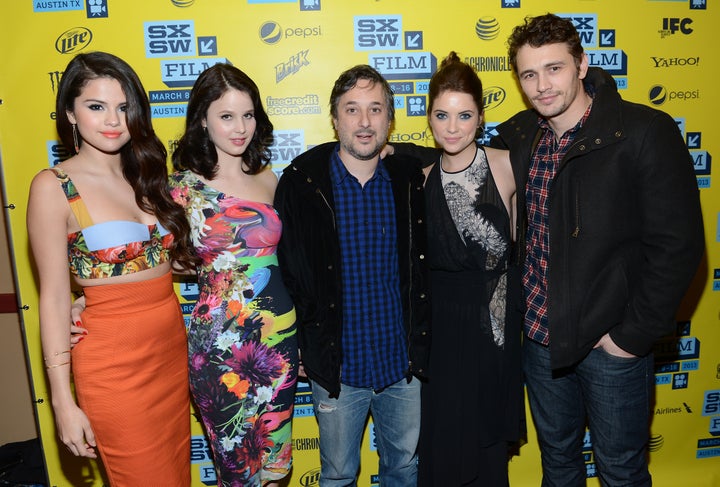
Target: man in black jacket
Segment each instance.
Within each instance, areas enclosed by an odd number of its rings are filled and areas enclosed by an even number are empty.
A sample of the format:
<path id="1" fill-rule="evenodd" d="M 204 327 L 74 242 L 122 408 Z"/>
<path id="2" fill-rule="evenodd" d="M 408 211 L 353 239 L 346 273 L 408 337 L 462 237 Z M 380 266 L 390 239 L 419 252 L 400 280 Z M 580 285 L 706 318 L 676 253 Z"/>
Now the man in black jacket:
<path id="1" fill-rule="evenodd" d="M 586 420 L 590 430 L 598 476 L 603 486 L 651 486 L 646 452 L 654 382 L 652 347 L 656 340 L 674 329 L 674 314 L 695 273 L 703 252 L 704 238 L 698 190 L 691 159 L 674 119 L 662 112 L 622 100 L 612 77 L 600 68 L 591 68 L 572 21 L 549 14 L 529 19 L 514 30 L 509 39 L 509 57 L 523 91 L 533 108 L 522 112 L 500 125 L 492 145 L 510 148 L 518 188 L 519 236 L 525 244 L 523 281 L 527 306 L 523 360 L 529 400 L 542 454 L 543 486 L 585 486 L 586 471 L 582 451 Z"/>
<path id="2" fill-rule="evenodd" d="M 275 205 L 283 223 L 283 234 L 278 251 L 281 270 L 297 312 L 302 365 L 311 383 L 315 412 L 319 427 L 321 464 L 320 487 L 354 485 L 359 466 L 361 438 L 369 411 L 372 415 L 380 460 L 380 484 L 402 487 L 416 485 L 416 450 L 420 421 L 420 378 L 426 375 L 429 346 L 429 302 L 427 294 L 427 271 L 424 265 L 425 241 L 423 178 L 419 162 L 408 157 L 394 156 L 379 159 L 394 117 L 393 95 L 387 82 L 372 67 L 361 64 L 341 74 L 331 93 L 331 116 L 340 143 L 327 143 L 312 149 L 295 159 L 282 175 L 276 193 Z"/>

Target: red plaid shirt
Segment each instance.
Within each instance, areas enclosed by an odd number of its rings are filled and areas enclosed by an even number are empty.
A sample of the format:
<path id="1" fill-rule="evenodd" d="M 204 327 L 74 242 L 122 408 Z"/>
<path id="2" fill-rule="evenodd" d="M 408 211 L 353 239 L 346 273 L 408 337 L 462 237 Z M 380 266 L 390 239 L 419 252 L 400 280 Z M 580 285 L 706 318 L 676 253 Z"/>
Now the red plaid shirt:
<path id="1" fill-rule="evenodd" d="M 548 345 L 550 341 L 547 311 L 547 275 L 549 252 L 549 224 L 548 220 L 549 208 L 547 202 L 553 180 L 563 158 L 572 144 L 579 130 L 588 118 L 592 105 L 590 105 L 581 119 L 573 128 L 565 132 L 558 142 L 552 129 L 546 120 L 539 118 L 539 125 L 542 132 L 542 136 L 536 148 L 531 161 L 526 189 L 528 224 L 526 243 L 526 256 L 523 277 L 523 283 L 527 308 L 525 319 L 525 333 L 531 339 L 544 345 Z"/>

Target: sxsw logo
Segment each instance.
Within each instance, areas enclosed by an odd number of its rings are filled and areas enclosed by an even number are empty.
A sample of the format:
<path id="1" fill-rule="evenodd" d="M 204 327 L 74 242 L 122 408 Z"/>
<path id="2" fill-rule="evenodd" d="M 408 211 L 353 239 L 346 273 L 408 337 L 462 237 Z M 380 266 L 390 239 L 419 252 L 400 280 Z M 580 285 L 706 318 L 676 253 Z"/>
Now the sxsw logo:
<path id="1" fill-rule="evenodd" d="M 356 51 L 385 50 L 403 50 L 402 46 L 403 38 L 401 34 L 402 30 L 402 17 L 398 15 L 390 15 L 386 16 L 354 16 L 354 46 Z"/>
<path id="2" fill-rule="evenodd" d="M 712 436 L 720 436 L 720 390 L 711 390 L 709 391 L 705 391 L 702 413 L 703 416 L 714 416 L 710 418 L 710 426 L 709 431 Z"/>
<path id="3" fill-rule="evenodd" d="M 54 167 L 61 162 L 69 158 L 74 154 L 69 153 L 71 152 L 59 141 L 54 140 L 46 142 L 46 147 L 48 158 L 48 162 L 50 167 Z"/>
<path id="4" fill-rule="evenodd" d="M 214 58 L 211 57 L 194 60 L 173 61 L 171 60 L 162 60 L 160 64 L 162 80 L 165 85 L 172 88 L 183 87 L 192 87 L 196 79 L 203 71 L 216 64 L 229 62 L 224 58 Z"/>
<path id="5" fill-rule="evenodd" d="M 597 34 L 598 30 L 597 14 L 575 13 L 570 13 L 566 14 L 558 14 L 558 16 L 571 20 L 579 35 L 583 47 L 598 47 L 598 38 Z"/>
<path id="6" fill-rule="evenodd" d="M 196 56 L 194 21 L 162 21 L 160 22 L 144 22 L 144 33 L 146 57 L 152 58 L 153 57 Z"/>
<path id="7" fill-rule="evenodd" d="M 271 160 L 274 170 L 278 170 L 287 165 L 296 157 L 302 153 L 305 148 L 304 131 L 298 130 L 273 130 L 274 141 L 270 148 L 272 156 Z"/>
<path id="8" fill-rule="evenodd" d="M 429 52 L 416 52 L 384 54 L 374 54 L 370 55 L 368 64 L 375 68 L 387 80 L 429 79 L 435 71 L 437 66 L 437 59 Z"/>
<path id="9" fill-rule="evenodd" d="M 605 70 L 610 74 L 614 76 L 621 75 L 627 75 L 627 55 L 621 50 L 599 50 L 585 51 L 588 57 L 589 65 L 603 68 Z"/>

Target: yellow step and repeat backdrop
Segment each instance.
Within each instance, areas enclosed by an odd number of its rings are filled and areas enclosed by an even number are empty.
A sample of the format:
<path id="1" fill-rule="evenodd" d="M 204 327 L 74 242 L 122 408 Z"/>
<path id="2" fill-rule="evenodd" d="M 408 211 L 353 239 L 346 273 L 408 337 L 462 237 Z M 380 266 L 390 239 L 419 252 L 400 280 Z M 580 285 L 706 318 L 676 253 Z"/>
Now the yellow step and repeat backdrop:
<path id="1" fill-rule="evenodd" d="M 244 70 L 257 82 L 275 129 L 272 166 L 278 172 L 306 148 L 333 138 L 328 106 L 331 85 L 341 71 L 357 63 L 368 63 L 384 74 L 394 87 L 397 122 L 389 140 L 434 145 L 426 121 L 428 80 L 442 58 L 452 49 L 478 70 L 485 87 L 487 132 L 525 106 L 507 60 L 505 41 L 512 28 L 526 16 L 552 12 L 573 19 L 593 65 L 605 68 L 614 76 L 624 98 L 663 109 L 675 118 L 694 159 L 706 225 L 708 255 L 679 316 L 676 335 L 657 345 L 656 392 L 649 463 L 657 487 L 720 487 L 720 239 L 719 220 L 720 194 L 712 179 L 712 153 L 720 153 L 720 129 L 714 118 L 720 108 L 717 86 L 719 7 L 717 0 L 434 0 L 12 0 L 0 5 L 0 29 L 4 43 L 0 52 L 0 149 L 5 211 L 8 217 L 38 422 L 51 486 L 103 485 L 102 474 L 96 463 L 76 460 L 58 447 L 40 350 L 36 283 L 25 230 L 25 209 L 29 183 L 34 174 L 68 156 L 54 132 L 54 98 L 63 69 L 74 54 L 96 50 L 109 51 L 127 60 L 139 73 L 151 99 L 155 129 L 171 151 L 181 132 L 190 88 L 198 74 L 213 63 L 228 61 Z M 294 428 L 295 466 L 288 485 L 308 487 L 319 484 L 318 436 L 309 389 L 302 384 L 297 393 Z M 510 465 L 512 486 L 539 486 L 540 466 L 537 445 L 531 423 L 528 442 Z M 199 423 L 193 414 L 192 470 L 194 486 L 214 485 L 213 463 Z M 377 455 L 371 425 L 364 439 L 360 486 L 377 485 Z M 176 285 L 186 314 L 191 310 L 197 289 L 191 282 Z M 585 446 L 589 485 L 598 486 L 589 434 Z"/>

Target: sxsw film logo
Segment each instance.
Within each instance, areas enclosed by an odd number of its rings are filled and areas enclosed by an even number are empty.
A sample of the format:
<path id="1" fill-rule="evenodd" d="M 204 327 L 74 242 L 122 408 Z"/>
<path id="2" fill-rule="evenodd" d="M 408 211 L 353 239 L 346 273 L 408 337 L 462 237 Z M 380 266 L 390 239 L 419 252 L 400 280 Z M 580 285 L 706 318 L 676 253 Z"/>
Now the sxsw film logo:
<path id="1" fill-rule="evenodd" d="M 304 131 L 300 130 L 273 130 L 274 142 L 270 147 L 271 155 L 271 159 L 273 170 L 280 173 L 284 167 L 288 165 L 291 161 L 305 150 Z"/>
<path id="2" fill-rule="evenodd" d="M 520 8 L 521 4 L 520 0 L 501 0 L 501 8 Z"/>
<path id="3" fill-rule="evenodd" d="M 60 54 L 73 54 L 87 47 L 91 43 L 93 36 L 92 32 L 88 29 L 84 27 L 74 27 L 64 32 L 56 39 L 55 48 Z"/>
<path id="4" fill-rule="evenodd" d="M 662 24 L 662 28 L 659 31 L 661 39 L 679 32 L 685 35 L 691 34 L 694 30 L 690 26 L 694 21 L 690 18 L 663 18 Z"/>
<path id="5" fill-rule="evenodd" d="M 88 18 L 108 18 L 108 13 L 107 0 L 87 0 L 86 14 Z"/>
<path id="6" fill-rule="evenodd" d="M 579 35 L 583 47 L 598 47 L 598 27 L 597 14 L 577 13 L 569 13 L 565 14 L 556 14 L 559 16 L 571 20 Z"/>
<path id="7" fill-rule="evenodd" d="M 711 416 L 710 429 L 711 436 L 720 436 L 720 390 L 711 390 L 709 391 L 705 391 L 702 413 L 703 416 Z"/>
<path id="8" fill-rule="evenodd" d="M 702 10 L 706 10 L 707 6 L 706 0 L 690 0 L 690 9 Z"/>
<path id="9" fill-rule="evenodd" d="M 401 34 L 402 30 L 402 17 L 398 15 L 390 15 L 386 16 L 354 16 L 354 47 L 356 51 L 385 50 L 402 50 L 402 46 L 403 38 Z"/>
<path id="10" fill-rule="evenodd" d="M 375 54 L 369 55 L 369 60 L 368 64 L 381 73 L 386 80 L 398 80 L 429 79 L 435 71 L 437 67 L 437 59 L 429 52 L 414 52 L 385 54 Z"/>
<path id="11" fill-rule="evenodd" d="M 300 11 L 316 11 L 321 10 L 321 4 L 320 0 L 301 0 L 300 3 Z"/>
<path id="12" fill-rule="evenodd" d="M 60 141 L 53 140 L 46 142 L 46 147 L 48 158 L 49 167 L 53 167 L 65 160 L 69 158 L 73 155 Z"/>
<path id="13" fill-rule="evenodd" d="M 406 114 L 408 117 L 419 116 L 426 116 L 427 104 L 426 96 L 422 95 L 418 96 L 407 96 L 407 105 Z"/>
<path id="14" fill-rule="evenodd" d="M 155 57 L 196 56 L 194 21 L 160 21 L 158 22 L 144 22 L 144 33 L 146 57 L 151 58 Z"/>
<path id="15" fill-rule="evenodd" d="M 192 87 L 198 76 L 206 69 L 216 64 L 229 62 L 226 58 L 220 58 L 208 57 L 203 59 L 178 61 L 166 60 L 162 60 L 160 64 L 162 81 L 167 86 L 172 88 L 183 87 Z"/>
<path id="16" fill-rule="evenodd" d="M 627 75 L 627 55 L 621 50 L 608 50 L 598 49 L 585 51 L 588 57 L 589 65 L 603 68 L 605 70 L 610 74 L 614 76 L 621 75 Z"/>

